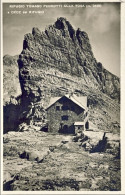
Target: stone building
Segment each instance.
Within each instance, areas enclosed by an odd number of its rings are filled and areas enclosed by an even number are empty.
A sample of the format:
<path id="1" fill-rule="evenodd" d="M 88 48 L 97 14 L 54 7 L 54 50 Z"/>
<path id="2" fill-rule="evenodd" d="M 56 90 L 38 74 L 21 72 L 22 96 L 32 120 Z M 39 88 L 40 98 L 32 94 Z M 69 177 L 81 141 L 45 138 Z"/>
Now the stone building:
<path id="1" fill-rule="evenodd" d="M 61 97 L 55 97 L 50 99 L 50 101 L 49 105 L 46 109 L 47 113 L 48 126 L 48 130 L 49 132 L 58 133 L 56 132 L 68 134 L 73 134 L 84 131 L 85 130 L 89 128 L 88 115 L 87 96 L 81 96 L 79 97 L 73 94 L 74 95 L 65 95 Z"/>

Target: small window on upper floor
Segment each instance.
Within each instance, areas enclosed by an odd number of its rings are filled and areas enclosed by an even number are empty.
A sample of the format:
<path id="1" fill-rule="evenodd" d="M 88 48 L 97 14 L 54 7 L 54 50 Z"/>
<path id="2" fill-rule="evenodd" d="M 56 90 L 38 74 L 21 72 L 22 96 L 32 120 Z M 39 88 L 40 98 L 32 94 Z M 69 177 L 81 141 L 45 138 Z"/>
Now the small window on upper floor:
<path id="1" fill-rule="evenodd" d="M 62 110 L 66 111 L 67 109 L 68 111 L 68 106 L 62 106 Z"/>
<path id="2" fill-rule="evenodd" d="M 60 110 L 60 106 L 56 106 L 56 110 L 59 111 Z"/>
<path id="3" fill-rule="evenodd" d="M 68 116 L 67 115 L 63 115 L 65 116 L 62 116 L 62 120 L 68 120 Z"/>

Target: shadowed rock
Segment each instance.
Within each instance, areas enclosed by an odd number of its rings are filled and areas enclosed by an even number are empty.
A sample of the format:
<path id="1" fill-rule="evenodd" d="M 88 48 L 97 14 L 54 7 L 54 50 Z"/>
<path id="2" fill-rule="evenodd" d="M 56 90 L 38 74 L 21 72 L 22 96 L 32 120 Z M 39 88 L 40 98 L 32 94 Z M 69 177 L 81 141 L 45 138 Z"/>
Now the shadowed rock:
<path id="1" fill-rule="evenodd" d="M 30 161 L 37 161 L 39 163 L 43 161 L 45 157 L 49 154 L 49 150 L 43 152 L 33 151 L 24 151 L 23 153 L 19 154 L 20 158 L 24 158 L 25 160 L 25 158 Z"/>

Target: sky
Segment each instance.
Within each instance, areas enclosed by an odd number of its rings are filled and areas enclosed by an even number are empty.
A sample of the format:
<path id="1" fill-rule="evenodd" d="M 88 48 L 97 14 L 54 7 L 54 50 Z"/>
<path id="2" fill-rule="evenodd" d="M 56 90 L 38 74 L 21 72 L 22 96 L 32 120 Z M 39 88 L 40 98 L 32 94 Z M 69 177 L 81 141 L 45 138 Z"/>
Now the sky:
<path id="1" fill-rule="evenodd" d="M 102 63 L 104 67 L 112 73 L 120 77 L 120 4 L 112 2 L 110 3 L 88 3 L 82 2 L 84 3 L 65 3 L 63 4 L 59 3 L 53 4 L 55 3 L 36 3 L 32 4 L 24 3 L 16 3 L 18 4 L 10 3 L 3 3 L 3 54 L 16 55 L 21 53 L 23 47 L 23 43 L 24 35 L 32 32 L 32 27 L 38 27 L 43 32 L 48 25 L 53 25 L 58 17 L 64 17 L 68 20 L 75 30 L 79 28 L 84 31 L 88 34 L 94 55 L 97 61 Z M 37 13 L 33 13 L 34 10 Z"/>

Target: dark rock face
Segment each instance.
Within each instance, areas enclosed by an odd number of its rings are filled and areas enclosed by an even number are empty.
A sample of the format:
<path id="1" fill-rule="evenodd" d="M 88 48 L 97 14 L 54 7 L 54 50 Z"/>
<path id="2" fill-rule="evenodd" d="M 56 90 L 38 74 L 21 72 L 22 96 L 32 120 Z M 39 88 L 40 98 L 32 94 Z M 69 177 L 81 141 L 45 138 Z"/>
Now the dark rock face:
<path id="1" fill-rule="evenodd" d="M 3 95 L 3 102 L 4 106 L 3 110 L 4 122 L 3 120 L 4 129 L 4 133 L 10 130 L 15 130 L 15 128 L 17 128 L 19 123 L 18 119 L 19 119 L 20 108 L 16 99 L 16 97 L 20 95 L 21 93 L 21 91 L 19 79 L 19 71 L 17 61 L 19 56 L 18 55 L 16 56 L 5 55 L 3 58 Z"/>

